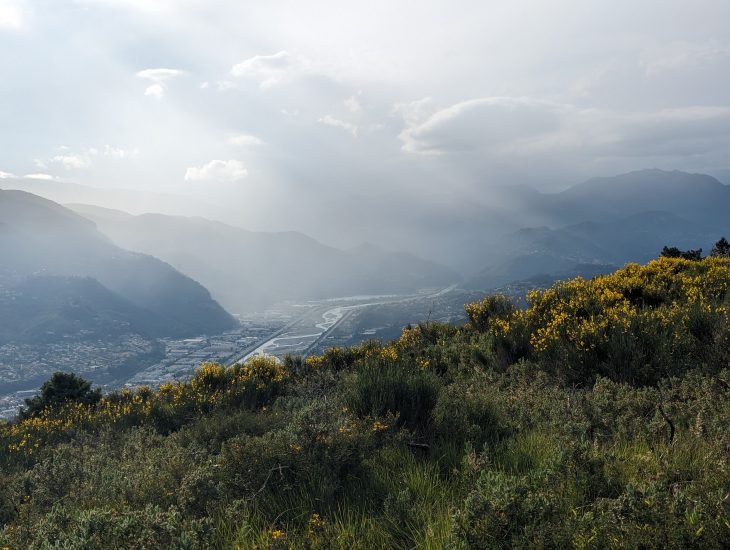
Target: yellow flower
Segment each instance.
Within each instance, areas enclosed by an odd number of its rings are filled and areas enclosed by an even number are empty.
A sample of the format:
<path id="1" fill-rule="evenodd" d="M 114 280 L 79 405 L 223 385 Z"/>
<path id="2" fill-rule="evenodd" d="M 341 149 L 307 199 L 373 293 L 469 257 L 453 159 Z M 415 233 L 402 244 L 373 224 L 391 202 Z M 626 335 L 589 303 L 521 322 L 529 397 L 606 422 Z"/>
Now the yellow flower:
<path id="1" fill-rule="evenodd" d="M 317 528 L 323 526 L 325 522 L 324 521 L 320 516 L 319 514 L 315 513 L 314 512 L 310 518 L 309 523 L 312 528 Z"/>
<path id="2" fill-rule="evenodd" d="M 305 362 L 306 365 L 313 368 L 320 368 L 324 365 L 325 361 L 324 357 L 311 355 L 306 357 Z"/>
<path id="3" fill-rule="evenodd" d="M 272 530 L 270 533 L 271 538 L 275 540 L 281 539 L 281 538 L 285 537 L 285 532 L 277 529 L 278 530 Z"/>
<path id="4" fill-rule="evenodd" d="M 373 433 L 377 433 L 388 429 L 389 427 L 388 425 L 384 424 L 379 421 L 375 421 L 371 426 L 371 430 Z"/>

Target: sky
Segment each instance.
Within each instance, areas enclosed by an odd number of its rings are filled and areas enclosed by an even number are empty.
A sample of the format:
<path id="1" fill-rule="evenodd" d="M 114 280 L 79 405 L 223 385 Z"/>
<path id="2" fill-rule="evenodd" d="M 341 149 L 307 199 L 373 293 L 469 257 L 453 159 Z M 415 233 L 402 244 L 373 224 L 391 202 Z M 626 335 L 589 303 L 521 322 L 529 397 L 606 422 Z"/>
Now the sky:
<path id="1" fill-rule="evenodd" d="M 493 186 L 527 185 L 552 192 L 588 178 L 651 167 L 730 175 L 730 3 L 726 0 L 562 0 L 398 1 L 40 0 L 0 0 L 0 179 L 14 176 L 183 195 L 240 212 L 240 225 L 255 230 L 302 230 L 328 243 L 347 247 L 366 240 L 382 243 L 397 234 L 417 233 L 426 213 L 489 203 Z"/>

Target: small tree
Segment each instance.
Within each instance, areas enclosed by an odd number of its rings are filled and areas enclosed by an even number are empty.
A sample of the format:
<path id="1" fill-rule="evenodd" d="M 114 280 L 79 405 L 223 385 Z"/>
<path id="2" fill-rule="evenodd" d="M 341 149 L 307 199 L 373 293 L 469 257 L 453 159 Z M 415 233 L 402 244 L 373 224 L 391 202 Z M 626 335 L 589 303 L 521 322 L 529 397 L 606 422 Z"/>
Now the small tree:
<path id="1" fill-rule="evenodd" d="M 730 243 L 725 237 L 721 237 L 715 244 L 712 249 L 710 255 L 718 257 L 730 257 Z"/>
<path id="2" fill-rule="evenodd" d="M 67 402 L 79 402 L 85 404 L 95 404 L 102 398 L 100 389 L 91 390 L 91 382 L 84 379 L 72 373 L 57 372 L 41 386 L 39 394 L 32 398 L 25 400 L 26 406 L 19 414 L 21 419 L 29 418 L 47 408 L 55 408 Z"/>
<path id="3" fill-rule="evenodd" d="M 694 261 L 698 261 L 702 259 L 702 248 L 696 250 L 692 250 L 682 251 L 676 247 L 672 247 L 664 246 L 661 252 L 661 257 L 676 258 L 681 258 Z"/>
<path id="4" fill-rule="evenodd" d="M 681 257 L 688 260 L 696 261 L 700 261 L 702 258 L 702 248 L 695 250 L 688 250 L 682 252 Z"/>
<path id="5" fill-rule="evenodd" d="M 676 247 L 672 247 L 664 246 L 661 252 L 661 257 L 674 258 L 680 258 L 682 253 L 681 250 Z"/>

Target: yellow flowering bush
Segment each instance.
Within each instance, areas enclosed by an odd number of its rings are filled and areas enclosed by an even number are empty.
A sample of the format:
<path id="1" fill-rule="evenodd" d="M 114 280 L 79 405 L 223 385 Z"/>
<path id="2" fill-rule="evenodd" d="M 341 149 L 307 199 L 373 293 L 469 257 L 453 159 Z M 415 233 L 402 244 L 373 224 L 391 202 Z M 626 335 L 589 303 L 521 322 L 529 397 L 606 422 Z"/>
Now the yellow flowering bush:
<path id="1" fill-rule="evenodd" d="M 156 392 L 147 387 L 122 390 L 104 397 L 96 404 L 69 401 L 59 408 L 47 408 L 34 415 L 11 424 L 0 425 L 0 444 L 11 453 L 31 457 L 48 442 L 72 435 L 78 430 L 90 430 L 98 426 L 126 427 L 149 423 L 164 431 L 169 431 L 182 425 L 191 414 L 198 414 L 229 406 L 261 407 L 280 393 L 289 375 L 282 364 L 275 357 L 257 356 L 249 359 L 246 363 L 229 367 L 213 363 L 203 363 L 189 382 L 164 382 Z"/>
<path id="2" fill-rule="evenodd" d="M 589 280 L 578 278 L 557 283 L 547 290 L 529 292 L 527 297 L 528 308 L 518 311 L 505 296 L 490 296 L 481 302 L 467 305 L 466 312 L 474 329 L 493 335 L 497 346 L 508 352 L 510 362 L 521 356 L 541 361 L 575 381 L 581 381 L 589 375 L 602 374 L 623 380 L 647 383 L 693 366 L 700 367 L 728 354 L 730 259 L 713 257 L 698 261 L 662 257 L 645 265 L 630 264 L 614 273 Z"/>

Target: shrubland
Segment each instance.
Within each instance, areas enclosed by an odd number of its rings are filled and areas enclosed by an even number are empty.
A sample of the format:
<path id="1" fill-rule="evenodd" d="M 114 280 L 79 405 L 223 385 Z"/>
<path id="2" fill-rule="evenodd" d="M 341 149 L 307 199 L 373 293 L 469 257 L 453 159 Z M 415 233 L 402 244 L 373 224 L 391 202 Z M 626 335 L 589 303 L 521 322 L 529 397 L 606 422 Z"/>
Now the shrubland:
<path id="1" fill-rule="evenodd" d="M 430 322 L 405 328 L 398 341 L 330 349 L 321 356 L 253 359 L 237 367 L 203 364 L 190 381 L 89 397 L 91 390 L 42 393 L 18 420 L 0 426 L 0 547 L 17 548 L 613 548 L 728 548 L 730 538 L 730 259 L 718 257 L 696 260 L 663 257 L 644 266 L 631 264 L 615 273 L 589 280 L 573 279 L 530 294 L 523 310 L 499 294 L 466 306 L 469 322 L 461 327 Z"/>

